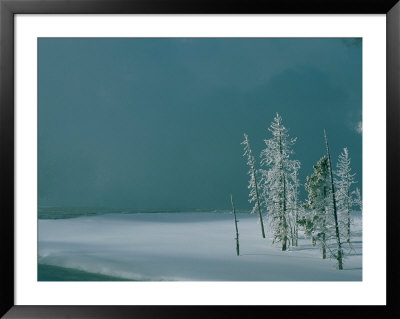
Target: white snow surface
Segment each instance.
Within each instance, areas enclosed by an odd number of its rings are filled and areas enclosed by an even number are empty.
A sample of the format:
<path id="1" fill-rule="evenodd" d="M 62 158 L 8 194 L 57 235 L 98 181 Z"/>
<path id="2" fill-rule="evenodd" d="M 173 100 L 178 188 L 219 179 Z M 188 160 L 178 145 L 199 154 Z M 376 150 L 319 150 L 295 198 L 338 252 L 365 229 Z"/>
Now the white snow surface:
<path id="1" fill-rule="evenodd" d="M 290 247 L 289 251 L 281 251 L 279 243 L 272 244 L 272 235 L 267 226 L 265 239 L 261 238 L 261 233 L 256 214 L 237 213 L 239 221 L 238 225 L 240 237 L 240 256 L 236 256 L 234 217 L 232 213 L 209 212 L 110 214 L 76 218 L 38 221 L 38 263 L 47 264 L 71 268 L 134 280 L 171 281 L 181 280 L 186 281 L 362 281 L 362 247 L 361 214 L 354 214 L 352 246 L 350 251 L 345 243 L 344 247 L 351 254 L 346 257 L 343 270 L 336 269 L 336 261 L 332 259 L 322 260 L 320 248 L 311 246 L 311 240 L 301 234 L 298 247 Z"/>

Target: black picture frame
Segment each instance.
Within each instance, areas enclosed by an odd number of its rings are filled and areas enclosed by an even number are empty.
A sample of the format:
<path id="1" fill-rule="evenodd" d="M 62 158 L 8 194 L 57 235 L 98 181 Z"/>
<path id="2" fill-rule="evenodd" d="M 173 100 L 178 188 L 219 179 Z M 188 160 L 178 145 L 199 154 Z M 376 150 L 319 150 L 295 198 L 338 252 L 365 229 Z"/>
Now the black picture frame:
<path id="1" fill-rule="evenodd" d="M 6 318 L 162 318 L 166 317 L 193 318 L 238 316 L 243 318 L 261 311 L 263 316 L 279 315 L 280 317 L 292 314 L 300 317 L 320 312 L 336 317 L 351 317 L 363 315 L 386 317 L 394 317 L 399 315 L 397 306 L 396 289 L 399 282 L 399 276 L 395 269 L 396 248 L 399 241 L 395 234 L 398 217 L 395 198 L 397 191 L 396 183 L 399 179 L 399 154 L 398 139 L 400 135 L 400 63 L 400 3 L 396 0 L 334 0 L 306 0 L 228 1 L 140 0 L 0 0 L 0 154 L 1 211 L 0 220 L 2 226 L 0 231 L 1 253 L 0 270 L 0 314 Z M 320 306 L 311 308 L 307 306 L 271 306 L 267 309 L 262 306 L 44 306 L 14 305 L 14 186 L 14 18 L 14 14 L 40 14 L 112 14 L 131 13 L 142 14 L 146 13 L 159 14 L 231 14 L 281 14 L 385 14 L 387 23 L 387 71 L 386 142 L 387 220 L 387 306 Z"/>

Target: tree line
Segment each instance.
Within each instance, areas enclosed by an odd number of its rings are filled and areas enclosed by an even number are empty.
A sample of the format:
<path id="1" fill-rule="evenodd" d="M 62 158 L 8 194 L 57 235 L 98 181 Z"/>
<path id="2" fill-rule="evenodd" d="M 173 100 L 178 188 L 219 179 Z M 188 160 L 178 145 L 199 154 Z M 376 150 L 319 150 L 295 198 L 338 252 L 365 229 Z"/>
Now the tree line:
<path id="1" fill-rule="evenodd" d="M 307 199 L 301 203 L 299 198 L 300 188 L 299 171 L 301 167 L 301 162 L 293 158 L 294 154 L 293 148 L 297 138 L 291 138 L 288 129 L 283 125 L 281 116 L 277 113 L 268 129 L 270 137 L 264 140 L 265 146 L 260 154 L 259 167 L 251 150 L 248 134 L 244 134 L 244 155 L 247 159 L 249 182 L 249 201 L 252 205 L 251 213 L 257 213 L 261 231 L 261 236 L 265 238 L 265 232 L 264 221 L 268 221 L 273 243 L 280 242 L 282 251 L 288 250 L 290 246 L 298 246 L 299 228 L 303 231 L 304 235 L 310 238 L 313 246 L 319 246 L 322 253 L 322 258 L 333 258 L 337 260 L 338 269 L 343 269 L 344 243 L 351 244 L 351 230 L 352 224 L 351 213 L 354 208 L 362 209 L 361 193 L 358 188 L 352 189 L 355 182 L 355 175 L 351 170 L 351 161 L 348 149 L 344 148 L 337 161 L 335 170 L 332 166 L 330 151 L 327 134 L 324 129 L 324 154 L 313 167 L 313 173 L 307 177 L 304 185 L 307 192 Z M 237 240 L 237 254 L 239 255 L 238 231 L 236 226 Z"/>

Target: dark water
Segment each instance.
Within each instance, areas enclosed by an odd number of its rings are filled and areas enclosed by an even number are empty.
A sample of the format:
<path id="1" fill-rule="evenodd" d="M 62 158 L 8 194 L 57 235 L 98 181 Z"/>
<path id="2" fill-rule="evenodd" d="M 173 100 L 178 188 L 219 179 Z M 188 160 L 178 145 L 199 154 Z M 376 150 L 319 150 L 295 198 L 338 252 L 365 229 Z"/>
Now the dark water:
<path id="1" fill-rule="evenodd" d="M 49 265 L 42 264 L 38 264 L 38 281 L 134 281 L 128 279 L 87 272 L 75 269 Z"/>
<path id="2" fill-rule="evenodd" d="M 214 212 L 222 213 L 231 212 L 228 210 L 207 210 L 203 209 L 181 210 L 164 210 L 160 209 L 156 210 L 136 209 L 115 209 L 93 208 L 76 208 L 54 207 L 45 207 L 38 209 L 38 219 L 66 219 L 79 217 L 84 216 L 94 216 L 108 214 L 133 214 L 144 213 L 148 214 L 157 213 L 185 213 L 190 212 L 203 213 L 201 212 L 207 213 Z M 247 211 L 237 211 L 237 213 L 250 213 Z"/>

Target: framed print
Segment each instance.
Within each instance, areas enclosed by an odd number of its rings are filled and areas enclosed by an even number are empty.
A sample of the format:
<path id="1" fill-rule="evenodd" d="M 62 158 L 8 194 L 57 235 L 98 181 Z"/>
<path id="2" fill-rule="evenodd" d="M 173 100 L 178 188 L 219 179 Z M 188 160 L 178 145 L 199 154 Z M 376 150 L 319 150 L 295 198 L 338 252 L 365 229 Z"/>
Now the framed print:
<path id="1" fill-rule="evenodd" d="M 240 313 L 247 316 L 272 304 L 268 311 L 305 315 L 311 306 L 328 306 L 332 313 L 348 312 L 373 311 L 387 317 L 396 313 L 394 298 L 393 251 L 396 239 L 393 235 L 397 151 L 399 92 L 399 5 L 396 1 L 360 3 L 354 0 L 342 7 L 333 2 L 315 3 L 305 1 L 300 9 L 297 3 L 231 4 L 170 1 L 163 2 L 109 1 L 1 1 L 1 151 L 3 244 L 1 315 L 8 317 L 191 317 Z"/>

